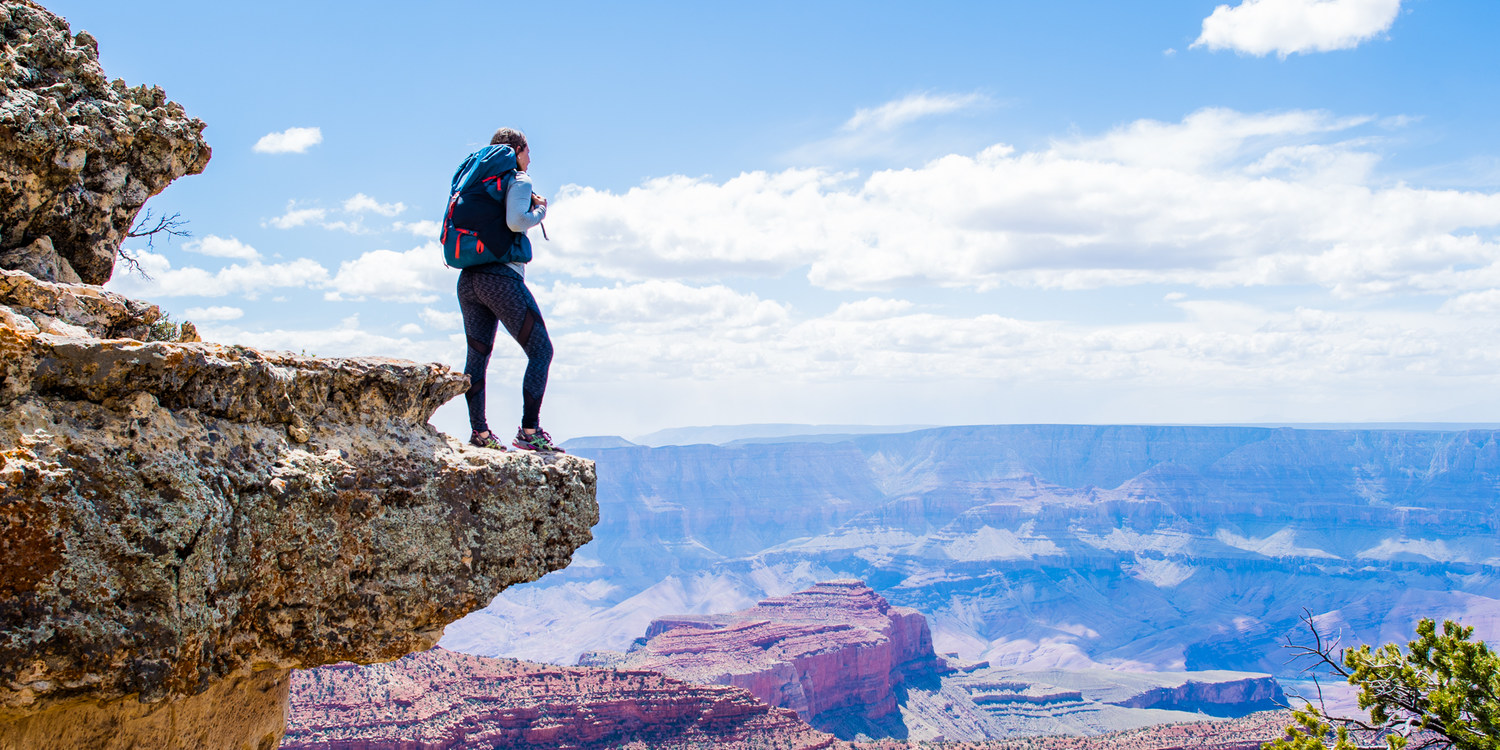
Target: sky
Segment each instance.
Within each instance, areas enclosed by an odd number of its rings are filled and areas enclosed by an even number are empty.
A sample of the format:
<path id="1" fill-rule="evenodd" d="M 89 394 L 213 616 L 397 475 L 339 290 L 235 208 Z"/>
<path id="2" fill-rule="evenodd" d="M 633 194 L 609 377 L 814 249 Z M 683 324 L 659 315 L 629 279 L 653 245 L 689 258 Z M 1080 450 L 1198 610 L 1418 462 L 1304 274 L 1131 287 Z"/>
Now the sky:
<path id="1" fill-rule="evenodd" d="M 214 155 L 204 174 L 182 178 L 146 205 L 187 219 L 192 238 L 130 244 L 151 278 L 118 272 L 108 288 L 155 302 L 214 341 L 327 356 L 379 355 L 462 365 L 464 346 L 451 269 L 443 267 L 435 240 L 453 169 L 500 125 L 524 129 L 533 148 L 532 181 L 553 203 L 527 275 L 557 349 L 541 421 L 556 439 L 607 433 L 631 437 L 674 426 L 765 422 L 867 424 L 1500 421 L 1500 146 L 1496 145 L 1499 4 L 1483 0 L 1333 0 L 764 3 L 263 2 L 252 4 L 55 0 L 46 6 L 96 37 L 108 75 L 159 86 L 206 123 Z M 490 371 L 490 424 L 501 433 L 519 419 L 521 351 L 501 338 Z M 439 428 L 463 435 L 467 416 L 459 398 L 434 417 Z"/>

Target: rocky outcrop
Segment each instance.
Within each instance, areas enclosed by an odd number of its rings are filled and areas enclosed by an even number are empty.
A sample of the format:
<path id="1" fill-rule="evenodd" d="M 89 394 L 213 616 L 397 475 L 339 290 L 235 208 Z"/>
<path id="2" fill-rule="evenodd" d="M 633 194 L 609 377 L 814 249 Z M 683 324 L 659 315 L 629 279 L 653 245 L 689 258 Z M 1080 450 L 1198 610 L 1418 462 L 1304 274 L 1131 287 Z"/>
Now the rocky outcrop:
<path id="1" fill-rule="evenodd" d="M 4 65 L 0 65 L 0 257 L 0 267 L 25 270 L 47 280 L 103 284 L 112 274 L 116 253 L 144 203 L 178 177 L 203 171 L 211 152 L 201 134 L 206 124 L 189 116 L 158 87 L 129 87 L 120 79 L 109 81 L 99 63 L 96 40 L 84 30 L 72 35 L 67 23 L 30 0 L 0 1 L 0 31 L 4 38 Z"/>
<path id="2" fill-rule="evenodd" d="M 389 663 L 369 666 L 339 665 L 294 673 L 290 717 L 282 748 L 290 750 L 439 750 L 474 747 L 534 748 L 647 748 L 667 750 L 707 747 L 748 750 L 752 748 L 829 748 L 840 744 L 830 735 L 813 730 L 791 711 L 769 707 L 741 689 L 718 686 L 692 685 L 651 672 L 555 666 L 466 655 L 437 648 Z"/>
<path id="3" fill-rule="evenodd" d="M 437 407 L 465 389 L 465 378 L 443 366 L 378 358 L 322 359 L 208 343 L 149 342 L 120 337 L 154 321 L 155 309 L 88 286 L 44 283 L 23 273 L 0 273 L 0 747 L 272 747 L 279 735 L 290 670 L 343 661 L 382 662 L 433 646 L 447 623 L 490 601 L 503 588 L 565 566 L 597 520 L 593 463 L 576 457 L 508 454 L 471 448 L 437 433 L 426 422 Z"/>
<path id="4" fill-rule="evenodd" d="M 818 584 L 798 594 L 765 600 L 749 610 L 722 615 L 678 616 L 658 619 L 649 626 L 645 643 L 622 656 L 590 655 L 589 660 L 625 668 L 654 670 L 692 682 L 741 686 L 771 705 L 794 710 L 812 725 L 847 739 L 861 733 L 873 736 L 904 736 L 897 696 L 910 683 L 931 682 L 948 668 L 934 653 L 926 619 L 915 610 L 893 607 L 861 581 L 836 581 Z"/>

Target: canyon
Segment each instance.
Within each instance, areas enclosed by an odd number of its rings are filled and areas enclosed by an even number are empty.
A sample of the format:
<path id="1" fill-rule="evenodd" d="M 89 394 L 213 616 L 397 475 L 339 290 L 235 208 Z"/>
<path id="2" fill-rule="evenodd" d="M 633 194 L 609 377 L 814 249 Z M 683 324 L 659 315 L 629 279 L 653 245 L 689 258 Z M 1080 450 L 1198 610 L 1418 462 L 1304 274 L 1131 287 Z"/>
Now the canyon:
<path id="1" fill-rule="evenodd" d="M 782 442 L 577 449 L 600 466 L 603 521 L 568 569 L 504 593 L 489 606 L 449 626 L 442 644 L 456 650 L 571 665 L 584 651 L 623 651 L 660 616 L 739 611 L 830 579 L 861 579 L 893 605 L 925 613 L 937 652 L 1000 669 L 1178 673 L 1216 671 L 1274 675 L 1290 689 L 1303 677 L 1282 651 L 1286 638 L 1306 638 L 1303 610 L 1350 642 L 1406 641 L 1418 616 L 1459 619 L 1490 639 L 1500 632 L 1500 516 L 1493 501 L 1500 486 L 1500 443 L 1494 430 L 1300 429 L 1287 428 L 1020 425 L 928 429 L 897 434 L 786 438 Z"/>

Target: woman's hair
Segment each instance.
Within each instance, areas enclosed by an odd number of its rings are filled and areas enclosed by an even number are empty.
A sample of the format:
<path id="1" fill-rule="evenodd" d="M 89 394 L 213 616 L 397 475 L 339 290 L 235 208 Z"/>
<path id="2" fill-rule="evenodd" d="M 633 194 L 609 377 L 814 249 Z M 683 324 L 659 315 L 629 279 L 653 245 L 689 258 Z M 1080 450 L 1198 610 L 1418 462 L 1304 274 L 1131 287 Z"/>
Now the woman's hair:
<path id="1" fill-rule="evenodd" d="M 527 142 L 523 133 L 516 129 L 503 127 L 495 131 L 489 144 L 494 145 L 502 144 L 511 146 L 514 151 L 518 154 L 527 148 Z"/>

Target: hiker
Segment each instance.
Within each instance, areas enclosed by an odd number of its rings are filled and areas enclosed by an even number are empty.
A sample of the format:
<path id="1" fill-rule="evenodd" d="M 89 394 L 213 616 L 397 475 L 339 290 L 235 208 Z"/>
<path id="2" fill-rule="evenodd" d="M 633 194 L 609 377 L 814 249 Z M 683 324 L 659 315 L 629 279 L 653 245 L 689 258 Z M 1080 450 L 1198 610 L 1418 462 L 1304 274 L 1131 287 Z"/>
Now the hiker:
<path id="1" fill-rule="evenodd" d="M 486 373 L 497 329 L 500 323 L 525 352 L 528 362 L 522 384 L 523 414 L 512 445 L 519 449 L 551 453 L 564 453 L 540 426 L 539 415 L 554 349 L 535 299 L 524 283 L 525 265 L 531 258 L 531 244 L 525 232 L 543 222 L 548 200 L 535 194 L 527 171 L 532 157 L 523 132 L 503 127 L 492 136 L 489 146 L 469 158 L 456 176 L 444 229 L 445 261 L 463 268 L 456 287 L 468 344 L 465 371 L 471 382 L 466 397 L 472 431 L 471 445 L 506 451 L 487 425 L 485 410 Z M 473 175 L 461 180 L 471 170 L 501 172 L 482 177 L 482 190 Z"/>

